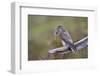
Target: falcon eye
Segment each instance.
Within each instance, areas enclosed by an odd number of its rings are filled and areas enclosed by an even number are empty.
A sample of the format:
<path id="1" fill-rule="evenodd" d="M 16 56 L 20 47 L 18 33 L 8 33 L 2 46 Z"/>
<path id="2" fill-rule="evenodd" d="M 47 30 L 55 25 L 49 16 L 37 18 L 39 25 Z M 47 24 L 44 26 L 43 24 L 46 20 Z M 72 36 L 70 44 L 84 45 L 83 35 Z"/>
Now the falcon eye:
<path id="1" fill-rule="evenodd" d="M 56 36 L 58 33 L 59 32 L 56 32 Z"/>

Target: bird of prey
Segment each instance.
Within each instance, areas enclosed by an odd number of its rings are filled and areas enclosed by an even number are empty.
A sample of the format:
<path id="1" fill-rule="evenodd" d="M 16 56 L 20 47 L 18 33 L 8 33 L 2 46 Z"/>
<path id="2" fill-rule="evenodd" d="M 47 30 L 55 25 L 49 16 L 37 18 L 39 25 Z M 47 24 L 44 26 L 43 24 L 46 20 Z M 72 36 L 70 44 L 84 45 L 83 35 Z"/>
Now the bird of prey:
<path id="1" fill-rule="evenodd" d="M 61 40 L 64 47 L 68 48 L 68 46 L 70 50 L 71 48 L 71 50 L 74 54 L 76 50 L 77 51 L 76 47 L 75 47 L 72 39 L 68 31 L 67 30 L 65 31 L 64 27 L 61 25 L 57 26 L 55 33 L 57 37 L 58 36 L 59 36 Z"/>

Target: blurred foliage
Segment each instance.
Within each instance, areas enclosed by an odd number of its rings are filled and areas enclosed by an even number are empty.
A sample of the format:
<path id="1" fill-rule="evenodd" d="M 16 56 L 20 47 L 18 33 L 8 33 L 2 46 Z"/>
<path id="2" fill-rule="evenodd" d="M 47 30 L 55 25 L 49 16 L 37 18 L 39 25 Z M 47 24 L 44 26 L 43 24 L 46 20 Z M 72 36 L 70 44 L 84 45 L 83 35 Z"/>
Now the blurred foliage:
<path id="1" fill-rule="evenodd" d="M 34 15 L 28 15 L 28 60 L 41 60 L 46 57 L 49 50 L 52 49 L 59 47 L 63 46 L 62 45 L 61 40 L 60 41 L 59 37 L 55 37 L 54 35 L 54 31 L 57 26 L 61 24 L 62 25 L 66 28 L 64 29 L 67 29 L 71 35 L 74 42 L 75 42 L 81 39 L 86 36 L 87 36 L 88 32 L 87 34 L 88 30 L 88 18 L 86 17 L 81 17 L 65 16 L 50 16 Z M 74 55 L 71 53 L 64 56 L 64 59 L 83 58 L 87 58 L 88 56 L 88 51 L 87 49 L 83 49 L 81 50 L 75 54 Z M 56 56 L 52 59 L 60 59 L 60 57 L 58 56 Z"/>

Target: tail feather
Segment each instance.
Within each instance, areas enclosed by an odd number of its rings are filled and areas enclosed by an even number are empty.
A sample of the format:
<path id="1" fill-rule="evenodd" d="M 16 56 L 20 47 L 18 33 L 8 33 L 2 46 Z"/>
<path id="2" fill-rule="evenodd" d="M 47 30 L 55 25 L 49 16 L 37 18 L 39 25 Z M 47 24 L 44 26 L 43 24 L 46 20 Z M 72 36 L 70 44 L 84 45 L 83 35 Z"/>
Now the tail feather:
<path id="1" fill-rule="evenodd" d="M 70 47 L 72 52 L 75 53 L 73 52 L 77 51 L 77 49 L 74 44 L 64 39 L 62 39 L 68 46 L 69 44 L 69 48 Z"/>

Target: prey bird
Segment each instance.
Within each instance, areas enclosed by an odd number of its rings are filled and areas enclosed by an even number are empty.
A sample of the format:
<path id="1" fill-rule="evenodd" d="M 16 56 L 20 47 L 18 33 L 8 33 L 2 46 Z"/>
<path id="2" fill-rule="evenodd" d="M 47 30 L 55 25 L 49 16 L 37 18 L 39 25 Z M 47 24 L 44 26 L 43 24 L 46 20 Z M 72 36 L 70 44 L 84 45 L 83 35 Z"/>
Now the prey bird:
<path id="1" fill-rule="evenodd" d="M 62 25 L 60 25 L 58 26 L 57 27 L 55 31 L 55 35 L 60 37 L 61 40 L 64 47 L 68 48 L 68 46 L 70 50 L 71 48 L 71 50 L 74 54 L 77 50 L 77 49 L 74 44 L 72 39 L 71 36 L 67 30 L 66 31 Z"/>

